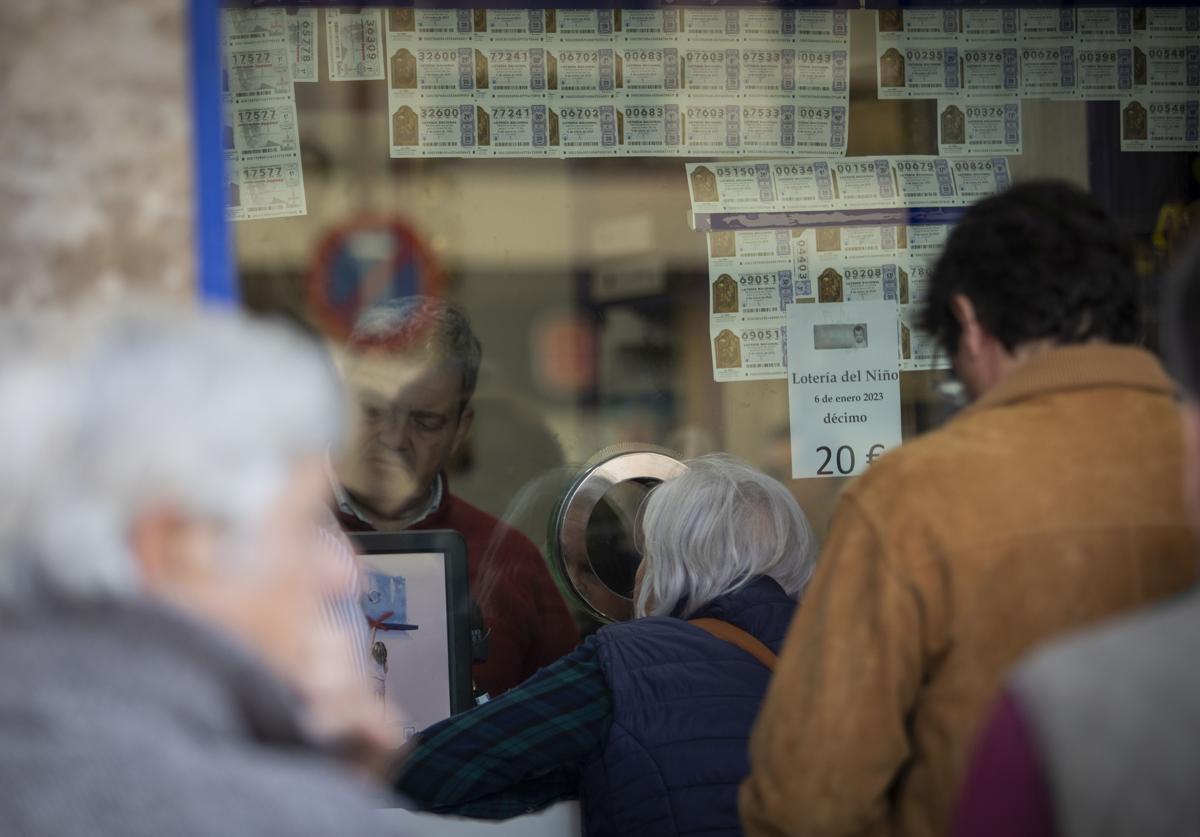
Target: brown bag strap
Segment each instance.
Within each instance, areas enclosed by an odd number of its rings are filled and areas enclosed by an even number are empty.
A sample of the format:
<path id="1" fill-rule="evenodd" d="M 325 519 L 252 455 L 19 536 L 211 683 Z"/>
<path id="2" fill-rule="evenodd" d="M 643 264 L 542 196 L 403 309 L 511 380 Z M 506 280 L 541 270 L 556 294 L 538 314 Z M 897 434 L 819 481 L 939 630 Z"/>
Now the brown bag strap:
<path id="1" fill-rule="evenodd" d="M 777 655 L 761 641 L 749 633 L 728 622 L 713 618 L 700 618 L 689 620 L 689 624 L 699 628 L 718 638 L 735 646 L 753 657 L 770 671 L 774 671 L 777 661 Z"/>

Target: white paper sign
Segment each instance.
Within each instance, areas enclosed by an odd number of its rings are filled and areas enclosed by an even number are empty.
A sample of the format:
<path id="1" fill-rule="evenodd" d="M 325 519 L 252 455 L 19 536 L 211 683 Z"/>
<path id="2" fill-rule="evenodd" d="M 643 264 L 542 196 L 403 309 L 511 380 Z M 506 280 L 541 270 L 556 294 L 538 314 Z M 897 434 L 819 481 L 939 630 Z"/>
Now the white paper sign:
<path id="1" fill-rule="evenodd" d="M 793 478 L 837 477 L 858 474 L 887 450 L 901 444 L 899 369 L 897 346 L 897 305 L 889 303 L 870 302 L 817 305 L 795 305 L 788 307 L 788 375 Z"/>

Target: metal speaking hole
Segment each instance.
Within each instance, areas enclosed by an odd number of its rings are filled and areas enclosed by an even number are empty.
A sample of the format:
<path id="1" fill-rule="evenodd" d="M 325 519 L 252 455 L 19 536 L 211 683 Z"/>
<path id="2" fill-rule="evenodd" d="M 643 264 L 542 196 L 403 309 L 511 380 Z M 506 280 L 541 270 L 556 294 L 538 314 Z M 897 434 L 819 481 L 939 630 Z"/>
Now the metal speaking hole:
<path id="1" fill-rule="evenodd" d="M 655 486 L 680 474 L 687 467 L 673 457 L 659 452 L 635 451 L 617 454 L 585 469 L 566 492 L 555 518 L 553 538 L 555 560 L 577 599 L 597 617 L 608 622 L 633 618 L 633 582 L 641 557 L 635 538 L 637 516 L 643 500 Z"/>
<path id="2" fill-rule="evenodd" d="M 659 480 L 629 480 L 611 486 L 596 505 L 588 522 L 586 534 L 586 546 L 590 564 L 596 576 L 607 588 L 627 598 L 632 598 L 637 570 L 642 557 L 636 539 L 637 512 L 654 487 L 660 484 Z"/>

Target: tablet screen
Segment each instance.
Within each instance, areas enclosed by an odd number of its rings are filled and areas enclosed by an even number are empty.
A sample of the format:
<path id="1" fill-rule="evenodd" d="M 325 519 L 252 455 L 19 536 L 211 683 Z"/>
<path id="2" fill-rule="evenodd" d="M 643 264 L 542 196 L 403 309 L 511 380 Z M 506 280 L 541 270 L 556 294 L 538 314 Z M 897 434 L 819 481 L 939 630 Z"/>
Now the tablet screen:
<path id="1" fill-rule="evenodd" d="M 438 553 L 374 554 L 360 556 L 367 582 L 363 605 L 372 629 L 371 666 L 372 684 L 388 724 L 403 728 L 403 739 L 451 715 L 451 677 L 448 620 L 450 605 L 448 600 L 445 555 Z"/>

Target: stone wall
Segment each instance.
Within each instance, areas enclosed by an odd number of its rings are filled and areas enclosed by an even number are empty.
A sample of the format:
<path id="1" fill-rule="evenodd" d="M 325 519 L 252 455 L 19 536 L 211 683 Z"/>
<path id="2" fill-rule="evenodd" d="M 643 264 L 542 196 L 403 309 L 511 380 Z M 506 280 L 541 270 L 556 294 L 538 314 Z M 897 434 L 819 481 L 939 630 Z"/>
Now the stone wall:
<path id="1" fill-rule="evenodd" d="M 193 279 L 190 106 L 188 97 L 185 4 L 180 0 L 58 0 L 52 4 L 19 1 L 0 4 L 0 304 L 56 302 L 91 293 L 112 294 L 131 288 L 162 291 L 183 299 L 190 298 Z"/>

